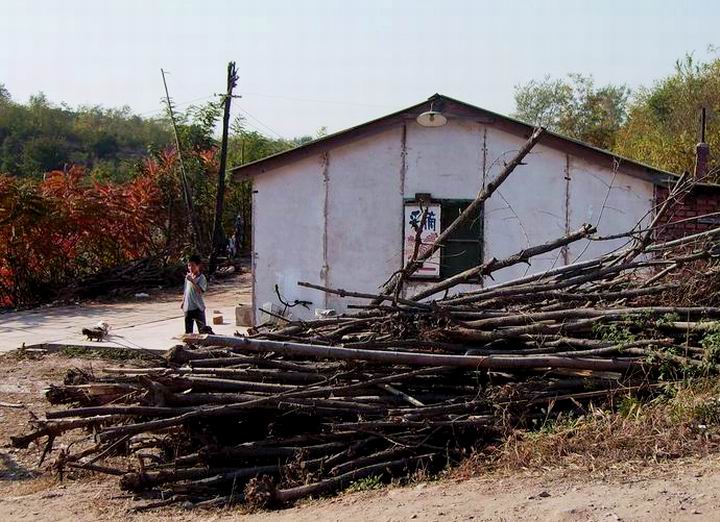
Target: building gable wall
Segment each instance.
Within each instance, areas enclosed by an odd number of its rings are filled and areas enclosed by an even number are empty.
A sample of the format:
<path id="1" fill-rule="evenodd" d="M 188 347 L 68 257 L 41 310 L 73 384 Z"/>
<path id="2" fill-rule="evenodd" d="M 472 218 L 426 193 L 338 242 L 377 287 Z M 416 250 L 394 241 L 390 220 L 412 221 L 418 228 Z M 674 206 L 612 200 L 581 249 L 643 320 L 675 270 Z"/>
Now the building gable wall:
<path id="1" fill-rule="evenodd" d="M 277 284 L 285 301 L 304 300 L 312 302 L 306 309 L 299 305 L 291 310 L 295 317 L 312 317 L 316 308 L 331 308 L 343 312 L 349 300 L 296 286 L 297 280 L 356 291 L 373 292 L 402 265 L 403 203 L 418 193 L 429 193 L 435 199 L 473 199 L 485 184 L 495 177 L 524 142 L 523 138 L 488 122 L 452 118 L 445 127 L 425 128 L 408 119 L 381 132 L 346 143 L 267 172 L 255 178 L 254 217 L 254 268 L 256 305 L 278 301 L 273 286 Z M 598 226 L 601 236 L 623 232 L 650 213 L 653 202 L 653 183 L 623 173 L 623 165 L 600 165 L 540 143 L 486 204 L 484 215 L 484 260 L 508 256 L 523 248 L 555 239 L 587 222 Z M 494 275 L 498 282 L 580 259 L 586 259 L 617 246 L 622 239 L 611 244 L 584 242 L 534 260 L 532 266 L 515 266 Z M 425 285 L 414 281 L 408 288 L 409 294 Z"/>

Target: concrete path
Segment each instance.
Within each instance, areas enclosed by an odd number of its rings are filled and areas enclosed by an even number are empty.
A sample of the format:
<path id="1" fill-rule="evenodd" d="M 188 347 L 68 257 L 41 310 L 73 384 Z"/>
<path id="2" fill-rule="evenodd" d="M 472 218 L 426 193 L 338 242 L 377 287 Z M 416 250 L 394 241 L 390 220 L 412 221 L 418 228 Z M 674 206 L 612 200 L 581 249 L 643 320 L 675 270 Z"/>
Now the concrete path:
<path id="1" fill-rule="evenodd" d="M 165 350 L 178 343 L 184 331 L 183 313 L 180 307 L 182 290 L 164 291 L 152 294 L 149 298 L 132 298 L 128 301 L 107 303 L 97 302 L 70 306 L 48 307 L 0 315 L 0 352 L 12 350 L 23 346 L 56 345 L 126 347 Z M 241 274 L 212 284 L 206 296 L 208 324 L 212 322 L 213 311 L 218 311 L 223 315 L 224 325 L 211 325 L 216 334 L 231 335 L 242 328 L 235 326 L 235 305 L 251 305 L 250 274 Z M 111 326 L 111 335 L 102 342 L 87 341 L 81 333 L 81 328 L 93 326 L 100 321 L 107 321 Z"/>

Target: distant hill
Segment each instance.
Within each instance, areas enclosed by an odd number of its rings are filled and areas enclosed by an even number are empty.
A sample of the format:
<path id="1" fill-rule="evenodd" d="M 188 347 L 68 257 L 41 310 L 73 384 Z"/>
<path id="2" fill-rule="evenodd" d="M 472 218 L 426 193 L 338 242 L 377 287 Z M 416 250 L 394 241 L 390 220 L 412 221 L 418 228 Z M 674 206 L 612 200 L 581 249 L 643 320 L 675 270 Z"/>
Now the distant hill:
<path id="1" fill-rule="evenodd" d="M 13 101 L 6 89 L 0 83 L 0 172 L 23 177 L 38 177 L 51 170 L 61 169 L 67 164 L 73 163 L 85 165 L 96 178 L 122 181 L 132 177 L 137 162 L 151 149 L 171 145 L 172 133 L 167 121 L 162 119 L 148 119 L 132 114 L 128 106 L 118 109 L 108 109 L 96 106 L 72 108 L 64 104 L 57 106 L 53 104 L 42 94 L 32 96 L 26 105 Z"/>

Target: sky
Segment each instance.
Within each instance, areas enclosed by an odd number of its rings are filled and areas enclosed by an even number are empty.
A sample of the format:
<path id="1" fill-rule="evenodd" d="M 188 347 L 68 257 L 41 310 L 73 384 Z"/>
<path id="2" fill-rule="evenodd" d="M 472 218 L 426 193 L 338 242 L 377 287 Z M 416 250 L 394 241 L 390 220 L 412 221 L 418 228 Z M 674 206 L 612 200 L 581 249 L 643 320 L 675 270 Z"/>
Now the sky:
<path id="1" fill-rule="evenodd" d="M 240 75 L 232 114 L 245 116 L 248 127 L 274 137 L 313 135 L 323 126 L 332 133 L 417 103 L 438 92 L 506 115 L 514 110 L 513 92 L 516 85 L 547 76 L 560 77 L 570 73 L 592 74 L 598 84 L 623 83 L 636 90 L 672 72 L 675 61 L 689 51 L 702 60 L 718 54 L 707 47 L 719 44 L 720 2 L 695 0 L 678 1 L 650 0 L 437 1 L 223 0 L 0 0 L 0 78 L 15 100 L 23 102 L 41 90 L 53 102 L 77 105 L 128 106 L 136 113 L 150 117 L 161 113 L 163 90 L 160 68 L 167 70 L 170 94 L 181 109 L 207 101 L 224 89 L 228 61 L 235 61 Z"/>

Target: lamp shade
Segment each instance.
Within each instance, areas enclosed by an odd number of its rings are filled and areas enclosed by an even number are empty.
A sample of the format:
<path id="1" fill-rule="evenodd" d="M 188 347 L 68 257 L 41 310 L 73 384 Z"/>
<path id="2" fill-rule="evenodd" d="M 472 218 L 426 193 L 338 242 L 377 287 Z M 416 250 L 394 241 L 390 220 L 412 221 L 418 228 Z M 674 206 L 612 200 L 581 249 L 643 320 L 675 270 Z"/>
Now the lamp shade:
<path id="1" fill-rule="evenodd" d="M 437 127 L 444 126 L 447 122 L 447 118 L 440 112 L 431 110 L 421 113 L 416 119 L 417 123 L 425 127 Z"/>

